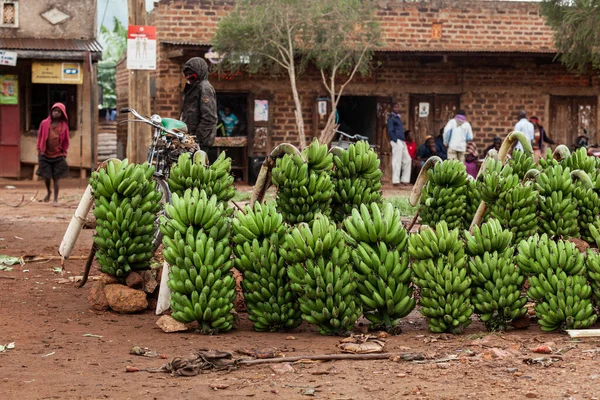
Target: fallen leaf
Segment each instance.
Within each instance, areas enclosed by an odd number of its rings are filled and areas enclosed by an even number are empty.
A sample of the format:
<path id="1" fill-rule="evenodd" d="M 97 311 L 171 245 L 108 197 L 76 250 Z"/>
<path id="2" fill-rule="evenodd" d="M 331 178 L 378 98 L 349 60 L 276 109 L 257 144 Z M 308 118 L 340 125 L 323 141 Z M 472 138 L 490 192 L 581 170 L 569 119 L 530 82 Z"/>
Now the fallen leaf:
<path id="1" fill-rule="evenodd" d="M 89 334 L 85 334 L 81 336 L 86 337 L 90 337 L 99 338 L 103 338 L 103 336 L 99 335 L 91 334 L 87 333 Z"/>

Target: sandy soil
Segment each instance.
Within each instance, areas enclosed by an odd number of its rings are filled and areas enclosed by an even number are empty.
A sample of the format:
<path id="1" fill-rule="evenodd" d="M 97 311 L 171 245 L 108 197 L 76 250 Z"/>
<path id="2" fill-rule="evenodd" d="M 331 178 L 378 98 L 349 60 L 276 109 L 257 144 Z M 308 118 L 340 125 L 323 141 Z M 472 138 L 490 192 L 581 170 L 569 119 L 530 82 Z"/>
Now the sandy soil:
<path id="1" fill-rule="evenodd" d="M 255 333 L 243 313 L 240 328 L 228 334 L 208 337 L 192 332 L 165 334 L 155 324 L 157 317 L 151 312 L 134 315 L 121 315 L 110 312 L 96 312 L 89 309 L 87 299 L 90 283 L 81 289 L 60 280 L 82 274 L 84 260 L 67 260 L 65 275 L 53 271 L 61 263 L 56 260 L 45 263 L 31 263 L 16 267 L 11 271 L 0 271 L 0 344 L 15 343 L 15 347 L 0 354 L 0 398 L 7 399 L 193 399 L 217 398 L 298 399 L 314 397 L 324 399 L 386 399 L 395 398 L 424 399 L 518 399 L 527 398 L 556 399 L 560 398 L 591 399 L 600 397 L 600 339 L 572 340 L 563 333 L 544 334 L 534 325 L 525 330 L 512 330 L 502 334 L 489 334 L 477 320 L 460 336 L 429 334 L 424 317 L 415 312 L 402 322 L 403 334 L 387 339 L 386 352 L 414 352 L 426 355 L 426 362 L 392 361 L 344 361 L 293 364 L 294 372 L 278 374 L 268 365 L 243 367 L 231 372 L 213 372 L 193 377 L 173 377 L 167 374 L 142 372 L 126 373 L 126 367 L 150 368 L 159 367 L 174 357 L 187 356 L 201 348 L 218 349 L 233 352 L 250 349 L 279 351 L 286 356 L 338 353 L 338 337 L 321 337 L 313 328 L 305 325 L 290 333 Z M 38 202 L 15 208 L 0 204 L 0 254 L 16 255 L 56 255 L 58 246 L 83 189 L 77 180 L 67 181 L 60 198 L 60 208 Z M 27 200 L 38 190 L 40 199 L 44 195 L 43 183 L 0 180 L 0 203 L 18 204 L 23 194 Z M 91 244 L 92 230 L 84 230 L 74 252 L 74 256 L 85 256 Z M 128 354 L 133 346 L 148 347 L 169 359 L 140 357 Z M 538 354 L 531 351 L 545 342 L 554 354 Z M 85 337 L 85 333 L 102 337 Z M 16 189 L 5 189 L 12 184 Z"/>

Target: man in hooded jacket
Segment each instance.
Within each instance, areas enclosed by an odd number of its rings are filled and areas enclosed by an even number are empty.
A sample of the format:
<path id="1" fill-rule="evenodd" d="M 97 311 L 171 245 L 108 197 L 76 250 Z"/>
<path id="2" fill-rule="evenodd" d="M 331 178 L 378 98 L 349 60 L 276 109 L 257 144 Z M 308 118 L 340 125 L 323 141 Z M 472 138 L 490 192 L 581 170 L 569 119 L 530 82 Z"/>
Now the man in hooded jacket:
<path id="1" fill-rule="evenodd" d="M 208 67 L 205 61 L 199 57 L 193 57 L 184 64 L 183 73 L 187 81 L 184 91 L 184 97 L 182 111 L 180 119 L 187 124 L 189 134 L 195 135 L 197 142 L 201 147 L 206 146 L 212 146 L 216 135 L 217 117 L 217 106 L 215 90 L 208 81 Z"/>

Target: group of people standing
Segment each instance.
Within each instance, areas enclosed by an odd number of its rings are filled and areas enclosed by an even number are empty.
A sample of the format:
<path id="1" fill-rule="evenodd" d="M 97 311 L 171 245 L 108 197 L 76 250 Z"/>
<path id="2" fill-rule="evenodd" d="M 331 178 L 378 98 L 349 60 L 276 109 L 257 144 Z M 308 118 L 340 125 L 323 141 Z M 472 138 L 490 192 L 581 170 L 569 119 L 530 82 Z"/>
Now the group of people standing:
<path id="1" fill-rule="evenodd" d="M 469 174 L 474 177 L 477 175 L 479 154 L 474 139 L 472 127 L 468 121 L 464 110 L 459 110 L 453 118 L 449 120 L 445 126 L 434 139 L 432 135 L 425 136 L 425 142 L 419 147 L 414 143 L 412 134 L 410 130 L 405 131 L 401 120 L 399 104 L 394 104 L 387 122 L 387 129 L 392 149 L 392 182 L 394 186 L 403 185 L 409 185 L 415 178 L 418 171 L 427 159 L 433 156 L 437 156 L 444 160 L 458 160 L 464 163 Z M 537 117 L 533 116 L 528 119 L 525 111 L 520 111 L 514 130 L 522 132 L 531 142 L 536 163 L 544 153 L 546 144 L 555 144 L 548 135 Z M 496 136 L 490 146 L 485 150 L 484 155 L 491 149 L 499 150 L 502 143 L 502 138 Z M 524 150 L 519 143 L 515 149 Z"/>

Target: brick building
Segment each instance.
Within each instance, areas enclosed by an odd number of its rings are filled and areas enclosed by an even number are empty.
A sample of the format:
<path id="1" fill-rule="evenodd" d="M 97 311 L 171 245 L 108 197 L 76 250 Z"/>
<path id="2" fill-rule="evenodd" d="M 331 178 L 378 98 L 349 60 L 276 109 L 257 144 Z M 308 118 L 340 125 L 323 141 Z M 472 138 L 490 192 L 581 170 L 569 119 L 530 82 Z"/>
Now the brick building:
<path id="1" fill-rule="evenodd" d="M 383 46 L 375 53 L 372 75 L 357 78 L 346 88 L 339 109 L 343 129 L 369 136 L 372 143 L 379 145 L 385 171 L 389 174 L 389 143 L 386 138 L 385 121 L 391 103 L 400 102 L 403 120 L 415 133 L 419 145 L 427 134 L 435 134 L 459 108 L 466 110 L 480 151 L 496 136 L 505 136 L 516 123 L 516 114 L 521 108 L 538 117 L 553 139 L 571 146 L 579 134 L 587 132 L 591 143 L 598 143 L 598 106 L 600 80 L 597 75 L 578 75 L 568 72 L 560 63 L 554 62 L 555 53 L 552 34 L 540 14 L 536 3 L 507 1 L 437 0 L 414 2 L 397 0 L 380 0 L 376 12 L 383 27 Z M 232 9 L 234 2 L 225 0 L 160 0 L 153 11 L 160 43 L 154 109 L 163 116 L 178 117 L 181 90 L 184 83 L 181 76 L 181 65 L 192 56 L 206 57 L 219 18 Z M 213 74 L 210 79 L 219 96 L 220 107 L 228 106 L 245 121 L 243 133 L 247 133 L 247 154 L 251 156 L 265 154 L 272 146 L 284 141 L 297 143 L 291 91 L 286 77 L 277 78 L 240 75 L 233 76 Z M 299 86 L 308 136 L 317 136 L 327 118 L 319 114 L 317 103 L 327 95 L 316 72 L 309 70 L 300 80 Z M 254 122 L 254 100 L 268 100 L 268 121 Z"/>
<path id="2" fill-rule="evenodd" d="M 13 63 L 7 63 L 5 57 L 0 64 L 1 93 L 0 98 L 0 177 L 20 177 L 31 176 L 38 161 L 36 146 L 39 123 L 49 115 L 51 105 L 60 101 L 65 104 L 69 115 L 70 141 L 67 162 L 72 169 L 79 169 L 80 173 L 95 167 L 97 151 L 96 147 L 97 111 L 97 80 L 96 75 L 97 61 L 101 56 L 102 48 L 96 40 L 96 0 L 71 1 L 67 0 L 2 0 L 0 4 L 0 50 L 13 58 Z"/>

